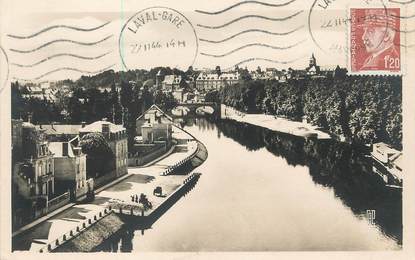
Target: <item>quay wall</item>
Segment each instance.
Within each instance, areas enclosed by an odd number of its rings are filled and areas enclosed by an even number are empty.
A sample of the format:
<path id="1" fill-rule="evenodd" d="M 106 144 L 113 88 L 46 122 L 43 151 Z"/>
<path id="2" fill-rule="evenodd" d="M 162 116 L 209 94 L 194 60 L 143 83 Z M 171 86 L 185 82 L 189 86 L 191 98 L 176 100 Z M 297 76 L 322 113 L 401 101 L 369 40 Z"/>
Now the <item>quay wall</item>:
<path id="1" fill-rule="evenodd" d="M 154 222 L 160 217 L 183 196 L 189 192 L 194 187 L 200 176 L 199 174 L 193 174 L 185 178 L 181 186 L 174 192 L 167 197 L 164 202 L 151 212 L 149 216 L 144 217 L 134 216 L 129 216 L 130 211 L 124 211 L 124 214 L 119 214 L 116 208 L 106 209 L 90 219 L 88 219 L 80 226 L 70 232 L 48 243 L 42 250 L 42 252 L 91 252 L 122 228 L 125 223 L 132 217 L 137 224 L 150 222 Z M 198 149 L 197 151 L 190 160 L 191 164 L 194 166 L 193 169 L 202 164 L 206 159 L 208 154 L 206 148 L 202 143 L 198 142 Z"/>

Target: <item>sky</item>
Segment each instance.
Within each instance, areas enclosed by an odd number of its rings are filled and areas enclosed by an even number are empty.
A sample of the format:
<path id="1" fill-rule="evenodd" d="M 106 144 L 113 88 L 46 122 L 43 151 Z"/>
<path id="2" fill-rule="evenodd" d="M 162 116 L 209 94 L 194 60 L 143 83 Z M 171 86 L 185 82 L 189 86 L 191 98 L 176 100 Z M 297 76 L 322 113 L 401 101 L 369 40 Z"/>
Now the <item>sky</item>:
<path id="1" fill-rule="evenodd" d="M 335 20 L 347 18 L 349 7 L 367 5 L 362 1 L 335 1 L 324 9 L 324 0 L 268 0 L 260 1 L 226 0 L 196 1 L 192 0 L 170 1 L 131 1 L 87 0 L 53 1 L 49 0 L 32 2 L 17 0 L 2 3 L 0 23 L 0 42 L 9 57 L 10 77 L 15 80 L 45 81 L 50 80 L 75 79 L 83 75 L 92 75 L 108 69 L 121 70 L 141 68 L 146 69 L 156 66 L 169 66 L 184 69 L 191 65 L 197 69 L 212 68 L 218 65 L 224 70 L 231 69 L 236 65 L 250 69 L 272 67 L 283 69 L 291 68 L 303 69 L 308 66 L 310 56 L 313 52 L 321 67 L 348 66 L 348 33 L 351 24 L 343 23 L 328 27 L 327 24 L 336 24 Z M 142 10 L 147 8 L 147 12 L 166 10 L 184 21 L 182 28 L 176 28 L 174 23 L 159 20 L 143 25 L 133 34 L 122 27 L 127 23 L 131 26 L 135 14 L 143 14 Z M 143 51 L 144 45 L 159 42 L 160 48 Z M 381 0 L 368 1 L 371 7 L 381 7 Z M 173 39 L 176 48 L 165 48 Z M 185 42 L 186 46 L 177 47 L 179 41 Z M 157 6 L 167 7 L 163 9 L 151 8 Z"/>

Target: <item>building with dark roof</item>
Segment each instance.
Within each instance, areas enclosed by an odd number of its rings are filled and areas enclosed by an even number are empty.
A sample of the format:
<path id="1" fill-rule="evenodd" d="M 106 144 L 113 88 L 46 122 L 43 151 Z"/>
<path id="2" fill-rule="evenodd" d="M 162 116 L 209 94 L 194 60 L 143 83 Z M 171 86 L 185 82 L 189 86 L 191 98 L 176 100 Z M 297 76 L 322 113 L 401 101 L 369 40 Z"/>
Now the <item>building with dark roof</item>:
<path id="1" fill-rule="evenodd" d="M 56 189 L 61 191 L 61 193 L 70 190 L 72 198 L 78 198 L 86 194 L 88 190 L 93 190 L 93 184 L 92 180 L 87 181 L 86 172 L 86 155 L 82 151 L 81 147 L 77 146 L 78 140 L 78 136 L 68 142 L 49 142 L 49 149 L 53 155 L 54 164 L 55 182 Z"/>
<path id="2" fill-rule="evenodd" d="M 117 125 L 107 121 L 96 121 L 96 122 L 89 124 L 79 130 L 79 136 L 81 137 L 89 133 L 102 133 L 102 134 L 108 143 L 115 157 L 115 169 L 117 177 L 123 175 L 127 173 L 128 159 L 128 145 L 126 129 L 121 125 Z"/>

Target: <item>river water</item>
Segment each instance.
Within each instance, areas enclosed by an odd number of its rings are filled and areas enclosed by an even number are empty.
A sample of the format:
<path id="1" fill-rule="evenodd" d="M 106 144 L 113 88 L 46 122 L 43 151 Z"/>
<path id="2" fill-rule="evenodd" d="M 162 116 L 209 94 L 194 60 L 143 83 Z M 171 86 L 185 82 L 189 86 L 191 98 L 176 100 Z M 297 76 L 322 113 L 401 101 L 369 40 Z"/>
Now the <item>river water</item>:
<path id="1" fill-rule="evenodd" d="M 359 148 L 331 140 L 305 140 L 301 138 L 274 132 L 258 127 L 226 120 L 211 122 L 205 119 L 195 119 L 188 122 L 185 128 L 205 145 L 209 153 L 208 159 L 197 169 L 202 175 L 193 190 L 174 205 L 148 229 L 141 231 L 134 227 L 133 223 L 127 223 L 123 229 L 99 247 L 98 251 L 142 252 L 151 251 L 271 251 L 304 250 L 371 250 L 400 249 L 402 242 L 402 201 L 400 192 L 386 189 L 377 176 L 373 174 L 370 161 Z M 374 218 L 370 219 L 367 210 L 375 210 Z"/>

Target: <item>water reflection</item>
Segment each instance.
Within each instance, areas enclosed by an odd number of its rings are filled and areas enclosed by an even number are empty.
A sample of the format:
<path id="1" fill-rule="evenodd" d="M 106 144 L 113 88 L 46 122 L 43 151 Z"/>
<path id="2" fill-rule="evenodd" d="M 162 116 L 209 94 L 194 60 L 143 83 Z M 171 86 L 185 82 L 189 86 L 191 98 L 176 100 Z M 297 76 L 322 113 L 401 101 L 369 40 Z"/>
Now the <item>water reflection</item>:
<path id="1" fill-rule="evenodd" d="M 182 199 L 173 207 L 148 223 L 137 224 L 135 221 L 126 219 L 124 228 L 95 250 L 98 251 L 201 251 L 298 250 L 362 250 L 396 248 L 392 244 L 402 244 L 402 201 L 400 192 L 388 190 L 377 176 L 372 173 L 371 162 L 365 155 L 365 151 L 360 148 L 330 140 L 309 140 L 281 133 L 277 133 L 258 127 L 226 120 L 214 121 L 206 119 L 193 119 L 183 121 L 191 133 L 204 142 L 210 154 L 208 159 L 201 167 L 202 177 L 195 191 L 187 199 Z M 376 210 L 375 227 L 385 236 L 381 238 L 373 228 L 364 221 L 366 210 Z M 258 201 L 265 202 L 258 207 Z"/>
<path id="2" fill-rule="evenodd" d="M 376 210 L 376 217 L 374 221 L 385 234 L 402 244 L 402 191 L 387 189 L 378 176 L 373 173 L 371 161 L 366 155 L 364 149 L 332 140 L 320 140 L 306 139 L 282 133 L 278 133 L 270 130 L 229 120 L 222 120 L 216 124 L 217 128 L 226 136 L 236 141 L 250 151 L 259 149 L 263 147 L 276 156 L 283 157 L 289 165 L 295 166 L 299 165 L 308 167 L 313 181 L 321 186 L 333 188 L 335 196 L 341 199 L 343 203 L 351 209 L 356 216 L 365 216 L 367 210 Z M 203 128 L 213 123 L 201 122 L 199 127 Z"/>

